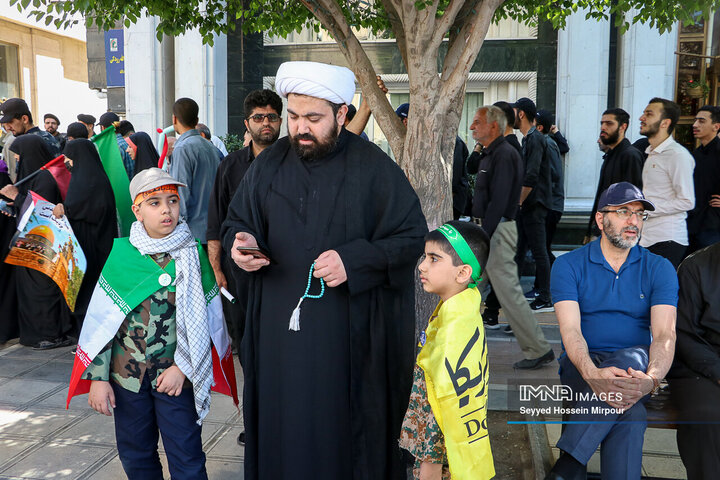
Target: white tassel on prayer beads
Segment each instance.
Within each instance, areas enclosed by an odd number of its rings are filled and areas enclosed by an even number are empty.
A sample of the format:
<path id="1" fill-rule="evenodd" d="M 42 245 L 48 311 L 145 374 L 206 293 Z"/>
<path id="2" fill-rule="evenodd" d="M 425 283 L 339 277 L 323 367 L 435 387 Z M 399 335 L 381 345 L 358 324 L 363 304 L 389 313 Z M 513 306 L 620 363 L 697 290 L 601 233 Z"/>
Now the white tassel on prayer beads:
<path id="1" fill-rule="evenodd" d="M 300 331 L 300 308 L 301 304 L 305 298 L 318 299 L 324 295 L 325 287 L 325 281 L 321 278 L 319 279 L 321 287 L 320 293 L 316 295 L 309 294 L 309 291 L 312 280 L 312 274 L 316 263 L 313 263 L 310 268 L 308 276 L 308 280 L 306 288 L 297 305 L 293 311 L 290 319 L 289 326 L 290 331 Z"/>
<path id="2" fill-rule="evenodd" d="M 297 305 L 293 311 L 290 319 L 289 326 L 289 330 L 294 331 L 300 331 L 300 308 L 301 304 L 305 297 L 301 297 Z"/>

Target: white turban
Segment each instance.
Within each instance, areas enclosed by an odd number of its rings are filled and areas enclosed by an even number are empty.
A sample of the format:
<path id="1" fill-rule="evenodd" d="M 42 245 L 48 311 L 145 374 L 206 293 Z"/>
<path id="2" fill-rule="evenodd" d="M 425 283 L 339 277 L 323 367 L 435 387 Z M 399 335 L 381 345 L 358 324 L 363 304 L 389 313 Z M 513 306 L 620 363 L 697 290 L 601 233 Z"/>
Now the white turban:
<path id="1" fill-rule="evenodd" d="M 291 93 L 306 95 L 323 99 L 338 104 L 351 104 L 355 91 L 355 77 L 352 71 L 345 67 L 336 66 L 317 62 L 296 61 L 282 63 L 278 69 L 275 81 L 275 87 L 278 94 L 286 98 Z"/>

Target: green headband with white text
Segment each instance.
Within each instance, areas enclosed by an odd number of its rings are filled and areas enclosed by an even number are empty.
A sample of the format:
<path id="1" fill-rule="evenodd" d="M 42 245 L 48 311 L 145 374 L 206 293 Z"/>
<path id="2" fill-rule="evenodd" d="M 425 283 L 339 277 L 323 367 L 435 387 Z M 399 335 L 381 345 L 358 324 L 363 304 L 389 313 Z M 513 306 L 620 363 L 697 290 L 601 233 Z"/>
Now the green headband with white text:
<path id="1" fill-rule="evenodd" d="M 438 228 L 438 230 L 449 242 L 458 255 L 461 261 L 465 264 L 469 265 L 472 269 L 472 277 L 473 281 L 468 284 L 468 288 L 475 288 L 482 279 L 481 274 L 481 269 L 477 258 L 464 238 L 454 227 L 448 224 L 445 224 Z"/>

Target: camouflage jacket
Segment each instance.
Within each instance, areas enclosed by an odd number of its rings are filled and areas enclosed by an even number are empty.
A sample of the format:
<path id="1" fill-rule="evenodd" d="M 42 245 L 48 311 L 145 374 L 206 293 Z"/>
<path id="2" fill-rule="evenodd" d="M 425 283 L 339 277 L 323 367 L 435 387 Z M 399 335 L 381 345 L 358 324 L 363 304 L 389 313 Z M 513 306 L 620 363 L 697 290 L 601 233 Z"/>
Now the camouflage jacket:
<path id="1" fill-rule="evenodd" d="M 157 377 L 167 368 L 173 365 L 176 344 L 175 303 L 175 290 L 174 286 L 160 288 L 128 314 L 115 336 L 99 353 L 83 374 L 85 380 L 111 380 L 122 387 L 133 392 L 139 391 L 144 375 L 148 375 L 153 388 L 156 388 Z M 159 254 L 152 257 L 160 266 L 165 267 L 170 260 L 169 254 Z"/>
<path id="2" fill-rule="evenodd" d="M 417 480 L 420 476 L 420 466 L 422 462 L 437 463 L 443 464 L 442 480 L 450 479 L 447 455 L 443 434 L 434 416 L 427 397 L 427 389 L 423 370 L 416 363 L 413 374 L 413 383 L 408 408 L 403 421 L 399 442 L 399 446 L 415 457 L 415 461 L 413 469 L 413 478 Z"/>

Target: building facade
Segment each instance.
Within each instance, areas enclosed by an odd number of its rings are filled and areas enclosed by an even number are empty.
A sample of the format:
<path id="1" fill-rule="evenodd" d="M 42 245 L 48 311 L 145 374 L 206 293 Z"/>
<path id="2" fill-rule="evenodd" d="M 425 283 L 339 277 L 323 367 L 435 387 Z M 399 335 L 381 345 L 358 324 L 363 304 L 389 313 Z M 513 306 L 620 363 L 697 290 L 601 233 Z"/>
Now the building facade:
<path id="1" fill-rule="evenodd" d="M 25 99 L 32 112 L 34 122 L 42 128 L 44 114 L 50 112 L 61 119 L 61 130 L 76 119 L 77 113 L 89 113 L 97 116 L 106 111 L 106 102 L 103 94 L 89 89 L 85 34 L 84 26 L 66 30 L 57 30 L 28 18 L 9 4 L 9 0 L 0 0 L 0 98 L 20 97 Z"/>
<path id="2" fill-rule="evenodd" d="M 597 143 L 601 113 L 609 107 L 622 107 L 632 116 L 627 136 L 633 141 L 639 138 L 639 118 L 649 99 L 655 96 L 673 99 L 684 105 L 682 125 L 677 134 L 686 136 L 695 109 L 718 97 L 718 81 L 713 81 L 712 58 L 684 57 L 675 53 L 684 50 L 710 55 L 714 54 L 712 20 L 695 27 L 680 26 L 664 34 L 646 25 L 634 24 L 622 34 L 614 25 L 614 18 L 605 21 L 587 20 L 582 10 L 569 16 L 565 28 L 555 31 L 547 21 L 531 28 L 508 19 L 493 25 L 469 76 L 465 104 L 458 134 L 472 145 L 469 128 L 473 113 L 478 106 L 501 100 L 514 101 L 523 95 L 535 100 L 539 107 L 556 113 L 556 125 L 569 141 L 570 151 L 565 157 L 566 226 L 586 224 L 593 200 L 602 159 Z M 258 34 L 244 35 L 239 27 L 231 34 L 217 38 L 213 47 L 202 45 L 198 34 L 192 32 L 175 39 L 155 40 L 154 19 L 143 18 L 125 31 L 127 66 L 127 114 L 131 121 L 147 130 L 167 125 L 169 108 L 176 97 L 190 96 L 200 103 L 201 118 L 215 134 L 244 133 L 242 99 L 254 88 L 273 87 L 275 71 L 282 62 L 290 60 L 310 60 L 346 65 L 346 61 L 333 41 L 325 34 L 312 29 L 281 38 Z M 389 100 L 394 107 L 408 100 L 408 78 L 393 39 L 379 38 L 360 30 L 358 36 L 373 64 L 389 89 Z M 712 83 L 710 93 L 703 98 L 687 99 L 686 77 Z M 387 142 L 377 123 L 371 119 L 366 131 L 370 139 L 389 152 Z M 358 87 L 354 103 L 359 104 L 361 93 Z M 628 12 L 631 21 L 635 12 Z"/>

